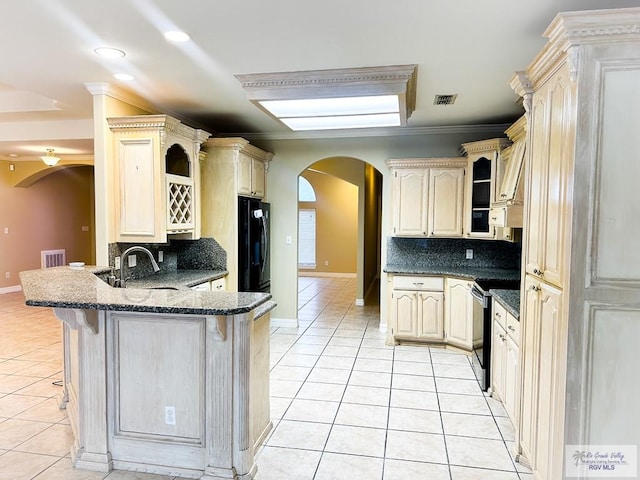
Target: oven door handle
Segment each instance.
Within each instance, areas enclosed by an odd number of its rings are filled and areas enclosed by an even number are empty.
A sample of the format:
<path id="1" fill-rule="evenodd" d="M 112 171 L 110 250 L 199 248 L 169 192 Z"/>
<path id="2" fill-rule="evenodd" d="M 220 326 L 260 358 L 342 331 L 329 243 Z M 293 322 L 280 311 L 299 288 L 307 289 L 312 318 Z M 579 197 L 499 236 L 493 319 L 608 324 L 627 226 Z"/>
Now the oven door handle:
<path id="1" fill-rule="evenodd" d="M 475 299 L 482 304 L 483 308 L 486 308 L 488 305 L 488 298 L 477 286 L 473 285 L 471 289 L 471 294 L 474 298 Z"/>

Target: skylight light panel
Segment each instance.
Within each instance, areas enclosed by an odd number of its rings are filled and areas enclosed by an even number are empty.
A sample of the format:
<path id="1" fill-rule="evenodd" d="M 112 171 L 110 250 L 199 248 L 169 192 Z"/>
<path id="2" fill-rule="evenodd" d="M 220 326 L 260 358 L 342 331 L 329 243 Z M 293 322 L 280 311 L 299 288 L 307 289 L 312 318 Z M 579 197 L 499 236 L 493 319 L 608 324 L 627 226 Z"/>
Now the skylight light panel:
<path id="1" fill-rule="evenodd" d="M 401 126 L 399 113 L 386 113 L 384 114 L 358 115 L 336 116 L 309 117 L 287 118 L 280 118 L 282 122 L 294 131 L 314 130 L 349 129 L 362 128 L 385 127 Z"/>
<path id="2" fill-rule="evenodd" d="M 400 109 L 397 95 L 381 95 L 379 96 L 369 96 L 326 98 L 298 99 L 261 101 L 260 104 L 278 118 L 356 115 L 388 113 L 398 113 Z"/>

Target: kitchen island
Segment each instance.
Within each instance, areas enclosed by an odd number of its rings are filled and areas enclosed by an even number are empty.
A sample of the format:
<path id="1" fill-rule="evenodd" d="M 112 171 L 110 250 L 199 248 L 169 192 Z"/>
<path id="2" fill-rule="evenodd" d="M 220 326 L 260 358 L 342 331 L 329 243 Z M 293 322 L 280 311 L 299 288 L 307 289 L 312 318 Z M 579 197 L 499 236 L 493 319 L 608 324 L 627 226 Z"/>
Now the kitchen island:
<path id="1" fill-rule="evenodd" d="M 64 376 L 61 406 L 67 409 L 74 436 L 71 458 L 75 468 L 107 472 L 115 468 L 206 480 L 223 479 L 252 479 L 256 472 L 254 452 L 271 429 L 269 406 L 269 312 L 275 305 L 268 294 L 193 291 L 165 285 L 159 288 L 113 288 L 98 277 L 110 270 L 97 267 L 58 267 L 20 273 L 27 306 L 53 307 L 56 317 L 63 321 Z"/>

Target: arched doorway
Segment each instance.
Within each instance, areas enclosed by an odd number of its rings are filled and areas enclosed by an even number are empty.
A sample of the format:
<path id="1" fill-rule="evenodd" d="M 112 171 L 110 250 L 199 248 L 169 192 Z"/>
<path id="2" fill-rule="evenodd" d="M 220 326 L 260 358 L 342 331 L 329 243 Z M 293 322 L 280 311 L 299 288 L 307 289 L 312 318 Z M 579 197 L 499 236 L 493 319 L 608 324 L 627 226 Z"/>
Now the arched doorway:
<path id="1" fill-rule="evenodd" d="M 355 278 L 355 305 L 365 305 L 368 297 L 378 303 L 380 294 L 379 279 L 381 264 L 381 244 L 382 174 L 367 162 L 351 157 L 330 157 L 313 163 L 300 173 L 298 193 L 298 278 L 309 276 Z"/>

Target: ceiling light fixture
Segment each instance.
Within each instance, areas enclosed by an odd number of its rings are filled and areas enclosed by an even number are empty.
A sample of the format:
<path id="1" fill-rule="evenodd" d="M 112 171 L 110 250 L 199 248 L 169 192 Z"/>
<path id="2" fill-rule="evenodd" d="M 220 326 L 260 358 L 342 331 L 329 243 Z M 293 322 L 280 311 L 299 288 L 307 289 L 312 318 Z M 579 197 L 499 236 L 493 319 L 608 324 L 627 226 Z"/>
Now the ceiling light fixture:
<path id="1" fill-rule="evenodd" d="M 249 100 L 293 130 L 326 130 L 335 129 L 404 126 L 415 107 L 417 65 L 412 65 L 390 66 L 292 72 L 236 75 L 246 92 Z"/>
<path id="2" fill-rule="evenodd" d="M 186 33 L 182 31 L 168 31 L 164 33 L 165 40 L 166 38 L 168 41 L 181 43 L 190 40 L 190 36 Z"/>
<path id="3" fill-rule="evenodd" d="M 50 167 L 54 166 L 59 162 L 60 158 L 56 156 L 55 157 L 54 149 L 46 149 L 47 153 L 46 155 L 41 157 L 42 161 L 47 165 Z"/>
<path id="4" fill-rule="evenodd" d="M 106 58 L 121 58 L 125 56 L 125 52 L 119 49 L 114 48 L 110 47 L 99 47 L 94 50 L 95 53 L 100 56 Z"/>

